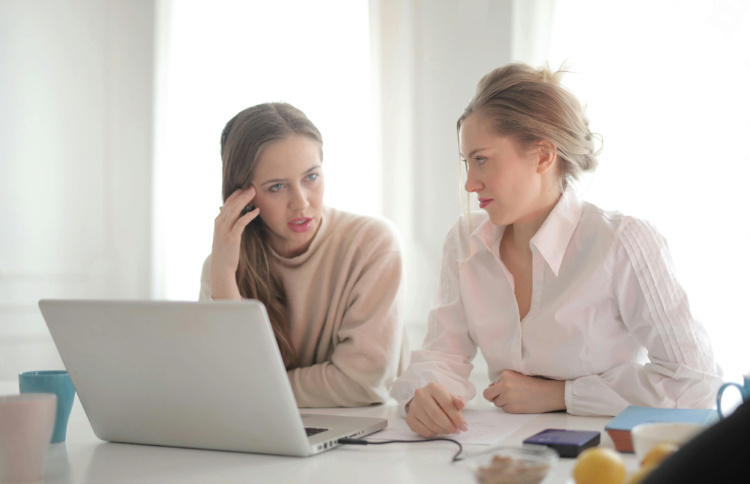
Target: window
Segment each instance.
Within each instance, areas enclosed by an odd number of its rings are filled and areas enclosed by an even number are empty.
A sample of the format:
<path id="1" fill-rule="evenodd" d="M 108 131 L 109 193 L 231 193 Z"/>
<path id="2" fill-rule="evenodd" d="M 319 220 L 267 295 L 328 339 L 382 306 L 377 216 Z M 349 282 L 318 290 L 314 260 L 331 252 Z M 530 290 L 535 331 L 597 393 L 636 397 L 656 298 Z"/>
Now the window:
<path id="1" fill-rule="evenodd" d="M 262 102 L 286 101 L 303 110 L 321 131 L 324 139 L 324 166 L 326 177 L 326 203 L 341 209 L 364 214 L 378 214 L 380 210 L 380 170 L 374 148 L 375 133 L 372 118 L 368 5 L 367 0 L 310 2 L 303 0 L 287 0 L 275 2 L 251 2 L 223 0 L 212 2 L 165 0 L 158 5 L 157 71 L 154 238 L 155 246 L 154 297 L 171 299 L 197 299 L 202 263 L 211 250 L 213 222 L 221 204 L 221 162 L 219 154 L 219 137 L 225 123 L 240 110 Z"/>
<path id="2" fill-rule="evenodd" d="M 750 203 L 746 187 L 750 169 L 750 156 L 745 148 L 750 132 L 750 37 L 750 3 L 735 1 L 699 1 L 641 0 L 625 3 L 572 0 L 557 1 L 549 57 L 552 68 L 567 60 L 569 71 L 563 81 L 587 105 L 593 131 L 604 135 L 604 149 L 597 172 L 578 186 L 584 198 L 606 209 L 614 209 L 652 221 L 667 239 L 695 317 L 703 323 L 711 335 L 716 357 L 731 380 L 748 371 L 748 360 L 743 347 L 750 333 L 745 303 L 750 287 L 750 229 L 747 222 Z"/>

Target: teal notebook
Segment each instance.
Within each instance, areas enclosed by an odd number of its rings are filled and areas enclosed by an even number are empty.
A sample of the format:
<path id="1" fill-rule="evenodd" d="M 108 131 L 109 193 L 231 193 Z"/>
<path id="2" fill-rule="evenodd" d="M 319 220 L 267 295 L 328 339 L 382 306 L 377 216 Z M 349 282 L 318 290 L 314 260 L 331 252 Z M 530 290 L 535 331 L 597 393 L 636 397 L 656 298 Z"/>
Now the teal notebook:
<path id="1" fill-rule="evenodd" d="M 617 450 L 624 452 L 633 452 L 632 441 L 630 434 L 631 429 L 635 426 L 644 423 L 663 422 L 697 423 L 711 426 L 718 418 L 717 411 L 710 409 L 670 409 L 633 406 L 629 406 L 609 422 L 605 427 L 613 441 Z"/>

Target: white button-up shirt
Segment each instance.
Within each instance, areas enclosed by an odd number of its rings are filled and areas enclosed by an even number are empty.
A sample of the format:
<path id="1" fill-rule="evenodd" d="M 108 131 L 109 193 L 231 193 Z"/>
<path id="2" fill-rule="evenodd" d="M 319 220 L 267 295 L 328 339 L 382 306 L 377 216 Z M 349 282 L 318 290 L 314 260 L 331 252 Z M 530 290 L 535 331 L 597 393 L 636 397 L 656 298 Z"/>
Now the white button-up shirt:
<path id="1" fill-rule="evenodd" d="M 477 392 L 468 379 L 478 347 L 489 367 L 489 381 L 495 381 L 503 370 L 565 381 L 565 402 L 569 413 L 579 415 L 616 415 L 628 405 L 687 408 L 711 408 L 722 378 L 703 327 L 692 317 L 686 295 L 675 276 L 665 239 L 649 223 L 580 201 L 573 190 L 566 191 L 531 241 L 533 289 L 529 313 L 521 321 L 515 296 L 513 278 L 500 259 L 499 246 L 505 227 L 492 225 L 485 211 L 471 213 L 471 224 L 462 216 L 446 237 L 439 292 L 429 316 L 428 329 L 422 349 L 413 352 L 410 368 L 394 383 L 391 394 L 403 405 L 412 398 L 415 390 L 435 380 L 453 393 L 471 400 Z"/>

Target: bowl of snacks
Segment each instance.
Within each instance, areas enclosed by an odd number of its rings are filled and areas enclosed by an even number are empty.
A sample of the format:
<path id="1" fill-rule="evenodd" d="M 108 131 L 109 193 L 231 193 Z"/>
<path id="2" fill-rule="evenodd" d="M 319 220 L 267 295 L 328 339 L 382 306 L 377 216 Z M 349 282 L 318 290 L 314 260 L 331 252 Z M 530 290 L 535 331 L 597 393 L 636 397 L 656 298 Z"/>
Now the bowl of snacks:
<path id="1" fill-rule="evenodd" d="M 479 452 L 467 454 L 462 461 L 473 473 L 478 483 L 483 484 L 541 484 L 557 463 L 559 458 L 557 452 L 545 446 L 529 445 L 521 446 L 495 446 Z"/>

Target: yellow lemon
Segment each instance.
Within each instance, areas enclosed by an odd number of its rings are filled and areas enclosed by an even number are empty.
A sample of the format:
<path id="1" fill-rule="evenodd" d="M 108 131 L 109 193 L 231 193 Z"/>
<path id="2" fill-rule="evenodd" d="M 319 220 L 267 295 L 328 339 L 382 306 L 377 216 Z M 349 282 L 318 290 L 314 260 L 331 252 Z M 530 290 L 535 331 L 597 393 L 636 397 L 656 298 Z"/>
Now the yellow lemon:
<path id="1" fill-rule="evenodd" d="M 649 464 L 643 466 L 631 476 L 629 480 L 628 479 L 628 484 L 639 484 L 659 465 L 655 464 Z"/>
<path id="2" fill-rule="evenodd" d="M 595 447 L 586 450 L 580 454 L 574 467 L 573 474 L 576 484 L 623 484 L 626 474 L 626 470 L 624 462 L 621 456 L 613 450 L 607 448 Z"/>
<path id="3" fill-rule="evenodd" d="M 680 449 L 675 443 L 660 443 L 653 447 L 644 457 L 641 463 L 642 467 L 651 464 L 657 465 Z"/>

